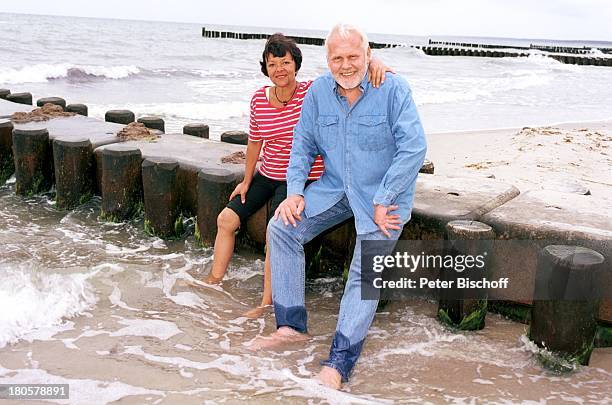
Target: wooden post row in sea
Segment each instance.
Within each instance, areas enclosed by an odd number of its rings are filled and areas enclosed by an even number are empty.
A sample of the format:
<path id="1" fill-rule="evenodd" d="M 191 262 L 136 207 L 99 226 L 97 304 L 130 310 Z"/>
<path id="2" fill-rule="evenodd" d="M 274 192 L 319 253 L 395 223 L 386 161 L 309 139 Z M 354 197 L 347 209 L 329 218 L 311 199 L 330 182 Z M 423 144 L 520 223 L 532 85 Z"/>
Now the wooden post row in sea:
<path id="1" fill-rule="evenodd" d="M 612 57 L 589 56 L 590 49 L 582 48 L 560 47 L 533 45 L 528 47 L 501 45 L 447 42 L 434 41 L 430 39 L 427 46 L 392 43 L 370 42 L 370 48 L 375 49 L 402 47 L 408 47 L 419 49 L 426 54 L 432 56 L 460 56 L 483 57 L 528 57 L 529 53 L 515 50 L 537 50 L 549 52 L 547 56 L 566 64 L 590 65 L 599 66 L 612 66 Z M 203 27 L 202 36 L 206 38 L 239 39 L 243 40 L 254 39 L 268 39 L 271 34 L 259 33 L 247 33 L 227 31 L 209 30 Z M 323 46 L 325 40 L 321 38 L 298 36 L 289 36 L 299 44 Z M 612 53 L 612 49 L 603 48 L 602 53 Z M 567 54 L 581 54 L 579 56 Z"/>

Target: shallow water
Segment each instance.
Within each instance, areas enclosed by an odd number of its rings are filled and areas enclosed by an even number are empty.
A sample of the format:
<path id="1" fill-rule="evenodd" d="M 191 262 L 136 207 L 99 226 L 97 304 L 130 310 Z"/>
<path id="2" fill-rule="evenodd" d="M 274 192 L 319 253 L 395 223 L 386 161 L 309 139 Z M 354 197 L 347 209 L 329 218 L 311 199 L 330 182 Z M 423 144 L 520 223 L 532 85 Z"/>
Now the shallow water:
<path id="1" fill-rule="evenodd" d="M 271 332 L 275 326 L 272 313 L 254 321 L 241 315 L 259 300 L 263 268 L 262 257 L 236 255 L 227 279 L 221 287 L 193 287 L 190 281 L 210 259 L 211 251 L 197 247 L 192 235 L 171 243 L 143 234 L 141 221 L 122 224 L 99 223 L 99 199 L 70 212 L 58 212 L 48 196 L 25 199 L 15 196 L 13 184 L 0 189 L 0 322 L 0 383 L 48 382 L 70 384 L 70 403 L 186 403 L 250 401 L 258 404 L 278 400 L 302 403 L 483 403 L 611 403 L 612 373 L 586 366 L 570 374 L 556 375 L 541 369 L 524 337 L 526 327 L 489 313 L 485 330 L 474 333 L 454 333 L 440 326 L 434 317 L 436 306 L 426 301 L 392 303 L 377 315 L 351 382 L 339 393 L 315 385 L 311 379 L 328 352 L 337 314 L 342 285 L 339 279 L 321 279 L 308 282 L 307 295 L 311 341 L 303 347 L 288 348 L 281 352 L 252 353 L 243 345 L 259 334 Z"/>

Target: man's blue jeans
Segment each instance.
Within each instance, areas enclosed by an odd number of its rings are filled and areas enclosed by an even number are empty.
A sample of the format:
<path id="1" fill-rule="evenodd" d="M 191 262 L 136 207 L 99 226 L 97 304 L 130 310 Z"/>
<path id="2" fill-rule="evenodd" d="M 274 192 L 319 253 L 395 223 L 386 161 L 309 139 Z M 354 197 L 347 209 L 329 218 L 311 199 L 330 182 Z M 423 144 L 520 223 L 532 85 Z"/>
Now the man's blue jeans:
<path id="1" fill-rule="evenodd" d="M 302 221 L 296 221 L 297 226 L 285 225 L 280 218 L 276 222 L 273 218 L 268 225 L 268 240 L 271 258 L 273 299 L 277 328 L 287 326 L 303 333 L 307 333 L 307 315 L 305 307 L 305 262 L 303 245 L 324 231 L 354 215 L 345 195 L 341 200 L 328 210 L 316 216 L 309 218 L 302 215 Z M 337 326 L 330 351 L 329 359 L 321 363 L 335 369 L 341 374 L 343 381 L 347 381 L 360 354 L 366 334 L 375 314 L 378 300 L 361 300 L 361 240 L 390 240 L 381 231 L 356 236 L 357 237 L 348 277 L 341 303 Z M 392 240 L 398 240 L 401 230 L 390 230 Z"/>

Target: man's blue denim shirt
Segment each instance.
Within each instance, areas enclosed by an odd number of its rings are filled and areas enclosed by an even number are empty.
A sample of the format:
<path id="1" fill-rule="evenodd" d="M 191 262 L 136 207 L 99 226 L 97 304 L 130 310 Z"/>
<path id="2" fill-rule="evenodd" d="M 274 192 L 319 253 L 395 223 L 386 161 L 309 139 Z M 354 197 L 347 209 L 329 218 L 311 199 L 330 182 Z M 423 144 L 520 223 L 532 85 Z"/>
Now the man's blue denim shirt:
<path id="1" fill-rule="evenodd" d="M 387 73 L 384 84 L 378 89 L 371 86 L 366 75 L 360 85 L 362 93 L 359 99 L 350 107 L 346 98 L 338 94 L 336 82 L 330 72 L 315 80 L 304 100 L 300 119 L 294 130 L 294 137 L 287 176 L 287 195 L 299 194 L 305 197 L 305 216 L 312 217 L 324 212 L 338 202 L 346 194 L 354 214 L 357 234 L 363 234 L 377 231 L 378 227 L 374 222 L 374 204 L 400 206 L 396 212 L 404 223 L 410 219 L 415 191 L 416 178 L 425 158 L 426 141 L 423 129 L 407 82 L 398 75 Z M 304 189 L 305 183 L 313 161 L 319 153 L 324 159 L 325 171 L 321 178 Z"/>

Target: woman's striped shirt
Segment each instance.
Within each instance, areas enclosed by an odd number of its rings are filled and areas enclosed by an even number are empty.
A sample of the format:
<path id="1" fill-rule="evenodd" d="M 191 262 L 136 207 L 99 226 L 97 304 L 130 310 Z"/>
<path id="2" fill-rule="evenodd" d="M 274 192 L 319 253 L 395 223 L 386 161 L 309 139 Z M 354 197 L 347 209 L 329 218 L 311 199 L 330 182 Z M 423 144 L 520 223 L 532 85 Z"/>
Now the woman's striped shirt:
<path id="1" fill-rule="evenodd" d="M 270 179 L 286 181 L 286 177 L 293 137 L 293 130 L 299 119 L 304 98 L 313 81 L 298 82 L 298 87 L 293 97 L 284 108 L 277 108 L 271 105 L 266 97 L 266 86 L 257 90 L 251 100 L 250 117 L 249 139 L 256 142 L 264 141 L 263 150 L 262 164 L 259 168 L 259 172 Z M 324 165 L 321 157 L 317 155 L 307 179 L 315 180 L 320 178 L 324 170 Z"/>

